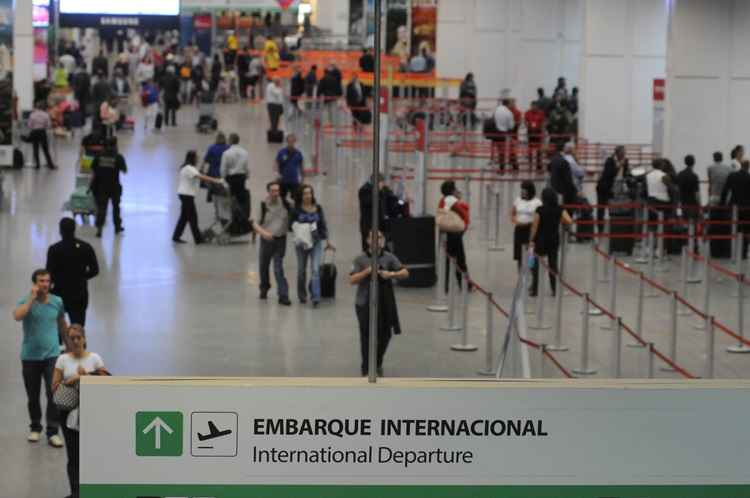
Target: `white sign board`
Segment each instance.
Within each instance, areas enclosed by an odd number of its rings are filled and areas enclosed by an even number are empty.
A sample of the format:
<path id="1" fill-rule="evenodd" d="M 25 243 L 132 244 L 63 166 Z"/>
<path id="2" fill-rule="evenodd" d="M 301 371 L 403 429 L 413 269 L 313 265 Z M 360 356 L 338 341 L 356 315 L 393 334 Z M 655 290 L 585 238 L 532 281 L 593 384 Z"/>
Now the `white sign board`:
<path id="1" fill-rule="evenodd" d="M 385 497 L 566 498 L 628 497 L 635 498 L 734 498 L 750 495 L 750 435 L 745 422 L 750 409 L 750 383 L 697 382 L 693 383 L 497 381 L 471 382 L 390 380 L 373 386 L 359 380 L 155 380 L 87 379 L 82 388 L 81 439 L 81 497 L 85 498 L 194 497 L 234 498 L 262 496 L 307 497 L 381 496 Z"/>

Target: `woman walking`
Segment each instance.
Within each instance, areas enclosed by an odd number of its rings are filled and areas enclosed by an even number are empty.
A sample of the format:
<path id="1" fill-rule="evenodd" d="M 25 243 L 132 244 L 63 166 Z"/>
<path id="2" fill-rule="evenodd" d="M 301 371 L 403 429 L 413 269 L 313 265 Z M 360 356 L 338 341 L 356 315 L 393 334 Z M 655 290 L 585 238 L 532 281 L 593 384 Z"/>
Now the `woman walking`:
<path id="1" fill-rule="evenodd" d="M 291 227 L 295 237 L 295 247 L 298 261 L 297 282 L 298 300 L 304 305 L 307 301 L 307 271 L 308 261 L 310 262 L 311 280 L 310 286 L 312 305 L 317 308 L 321 298 L 320 269 L 324 242 L 326 250 L 334 248 L 328 240 L 329 235 L 326 221 L 322 207 L 315 200 L 313 187 L 305 184 L 300 187 L 295 207 L 292 211 L 290 218 Z"/>
<path id="2" fill-rule="evenodd" d="M 460 287 L 462 280 L 462 273 L 468 273 L 463 238 L 465 233 L 469 226 L 470 219 L 469 212 L 469 205 L 461 200 L 461 194 L 457 189 L 454 181 L 448 180 L 441 185 L 441 192 L 443 196 L 439 202 L 438 207 L 438 211 L 447 210 L 455 212 L 461 219 L 464 224 L 464 230 L 459 232 L 446 232 L 446 247 L 447 257 L 455 259 L 456 265 L 456 277 Z M 446 260 L 446 293 L 448 291 L 449 276 L 448 271 L 449 265 Z"/>
<path id="3" fill-rule="evenodd" d="M 513 246 L 513 258 L 517 263 L 519 270 L 524 257 L 523 246 L 528 246 L 531 240 L 531 229 L 537 209 L 542 206 L 542 201 L 536 197 L 536 189 L 533 182 L 526 180 L 521 183 L 520 195 L 514 202 L 511 214 L 511 220 L 514 227 Z"/>
<path id="4" fill-rule="evenodd" d="M 99 355 L 86 350 L 85 332 L 82 326 L 78 324 L 74 324 L 67 328 L 65 340 L 68 353 L 58 356 L 53 373 L 53 392 L 55 392 L 63 385 L 78 390 L 81 377 L 88 375 L 109 375 L 104 368 L 104 363 Z M 78 407 L 68 411 L 60 408 L 60 419 L 67 452 L 67 473 L 72 494 L 67 498 L 79 498 L 79 432 Z"/>
<path id="5" fill-rule="evenodd" d="M 569 226 L 573 224 L 570 215 L 559 205 L 557 193 L 550 188 L 545 188 L 542 193 L 542 205 L 536 210 L 531 230 L 531 241 L 530 246 L 537 257 L 546 257 L 548 265 L 551 271 L 549 276 L 552 293 L 555 296 L 556 288 L 556 274 L 558 270 L 558 252 L 560 244 L 560 233 L 561 225 Z M 538 280 L 539 264 L 535 264 L 533 270 L 533 280 L 530 294 L 532 298 L 538 295 Z"/>
<path id="6" fill-rule="evenodd" d="M 172 237 L 173 242 L 181 244 L 187 243 L 181 239 L 186 224 L 189 224 L 195 243 L 199 244 L 203 242 L 202 236 L 198 226 L 198 219 L 197 210 L 195 204 L 195 197 L 198 193 L 201 180 L 207 182 L 220 184 L 222 180 L 201 174 L 196 166 L 197 162 L 197 154 L 195 150 L 191 150 L 187 154 L 179 173 L 178 195 L 181 205 L 180 215 Z"/>

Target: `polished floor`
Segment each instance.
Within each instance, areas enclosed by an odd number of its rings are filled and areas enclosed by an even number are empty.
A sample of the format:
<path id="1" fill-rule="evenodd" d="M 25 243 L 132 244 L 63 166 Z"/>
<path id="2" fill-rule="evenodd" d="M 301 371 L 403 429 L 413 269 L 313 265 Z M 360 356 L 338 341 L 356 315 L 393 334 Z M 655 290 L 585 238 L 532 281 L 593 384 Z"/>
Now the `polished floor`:
<path id="1" fill-rule="evenodd" d="M 116 237 L 109 223 L 102 239 L 95 239 L 92 226 L 79 226 L 78 236 L 92 243 L 100 259 L 101 275 L 90 283 L 91 300 L 87 325 L 89 349 L 99 353 L 115 375 L 166 376 L 353 376 L 359 374 L 359 343 L 353 304 L 354 293 L 345 280 L 359 247 L 357 192 L 367 166 L 359 154 L 341 157 L 336 170 L 325 164 L 331 174 L 310 179 L 329 219 L 339 272 L 337 298 L 316 309 L 296 303 L 290 308 L 279 306 L 274 298 L 264 302 L 258 299 L 257 247 L 251 244 L 174 246 L 170 239 L 179 208 L 176 192 L 178 168 L 187 150 L 195 147 L 201 155 L 213 138 L 195 133 L 193 125 L 197 118 L 194 109 L 184 107 L 178 115 L 179 127 L 152 134 L 138 126 L 134 133 L 120 133 L 121 147 L 130 168 L 124 179 L 123 215 L 126 232 Z M 56 144 L 59 171 L 4 171 L 0 220 L 0 317 L 0 406 L 0 498 L 65 496 L 64 450 L 25 443 L 27 426 L 26 403 L 18 360 L 21 327 L 9 317 L 17 300 L 28 291 L 32 269 L 44 266 L 47 247 L 58 240 L 57 223 L 75 182 L 76 140 Z M 441 331 L 447 316 L 425 310 L 433 298 L 432 290 L 398 289 L 398 297 L 404 334 L 393 340 L 385 362 L 385 375 L 407 377 L 474 377 L 484 362 L 485 300 L 479 293 L 471 294 L 469 340 L 479 346 L 478 352 L 454 352 L 449 347 L 461 339 L 458 333 Z M 265 144 L 266 115 L 260 107 L 233 105 L 220 106 L 220 129 L 241 134 L 241 143 L 250 151 L 252 174 L 250 182 L 255 210 L 268 180 L 274 178 L 273 159 L 278 146 Z M 516 280 L 516 270 L 510 255 L 511 226 L 503 219 L 500 238 L 505 251 L 491 253 L 482 239 L 483 225 L 477 218 L 467 240 L 471 273 L 505 308 L 509 306 Z M 680 318 L 678 362 L 693 373 L 703 375 L 704 335 L 692 327 L 693 318 Z M 578 367 L 581 348 L 580 303 L 571 296 L 565 297 L 564 340 L 572 349 L 557 356 L 566 367 Z M 645 335 L 661 349 L 667 351 L 669 322 L 667 298 L 647 301 Z M 600 330 L 603 318 L 593 318 L 591 328 L 591 363 L 601 377 L 611 375 L 611 332 Z M 732 342 L 717 335 L 717 377 L 750 377 L 750 356 L 724 354 L 723 349 Z M 570 281 L 583 290 L 589 284 L 590 246 L 576 244 L 569 253 Z M 731 285 L 715 284 L 715 312 L 736 329 L 736 300 L 730 299 Z M 623 376 L 646 377 L 648 363 L 642 350 L 623 347 Z M 618 308 L 629 323 L 634 319 L 636 283 L 630 278 L 618 282 Z M 678 287 L 678 265 L 674 262 L 657 277 L 668 286 Z M 198 202 L 201 225 L 206 227 L 213 218 L 213 207 L 202 200 Z M 293 288 L 297 262 L 291 249 L 286 258 L 286 274 Z M 529 337 L 541 342 L 552 342 L 551 331 L 528 330 Z M 436 185 L 431 184 L 426 196 L 431 207 L 437 200 Z M 531 353 L 532 374 L 540 375 L 539 356 Z M 473 186 L 473 210 L 479 214 L 479 187 Z M 496 338 L 505 330 L 506 321 L 497 316 Z M 702 303 L 701 290 L 690 288 L 691 300 Z M 547 376 L 560 376 L 547 361 L 544 371 Z M 547 300 L 547 321 L 553 318 L 553 300 Z M 600 286 L 599 300 L 607 302 L 606 285 Z M 676 377 L 675 373 L 656 371 L 655 376 Z"/>

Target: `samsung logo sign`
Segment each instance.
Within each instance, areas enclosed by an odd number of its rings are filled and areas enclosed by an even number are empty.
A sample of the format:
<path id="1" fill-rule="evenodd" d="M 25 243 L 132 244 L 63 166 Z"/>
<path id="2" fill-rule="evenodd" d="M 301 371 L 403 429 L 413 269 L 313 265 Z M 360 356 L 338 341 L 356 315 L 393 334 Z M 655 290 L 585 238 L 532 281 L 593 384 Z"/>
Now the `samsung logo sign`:
<path id="1" fill-rule="evenodd" d="M 139 19 L 136 17 L 100 17 L 100 25 L 105 26 L 139 26 Z"/>

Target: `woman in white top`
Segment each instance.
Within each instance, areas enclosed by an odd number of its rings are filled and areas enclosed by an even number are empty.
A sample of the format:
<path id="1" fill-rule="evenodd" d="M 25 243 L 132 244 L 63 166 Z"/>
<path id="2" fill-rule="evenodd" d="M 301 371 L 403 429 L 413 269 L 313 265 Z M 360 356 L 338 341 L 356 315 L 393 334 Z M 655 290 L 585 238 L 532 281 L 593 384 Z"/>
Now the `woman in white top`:
<path id="1" fill-rule="evenodd" d="M 86 351 L 86 345 L 85 332 L 82 326 L 78 324 L 74 324 L 67 328 L 65 340 L 68 352 L 59 356 L 56 362 L 53 375 L 53 392 L 57 390 L 61 384 L 77 388 L 81 377 L 87 375 L 97 375 L 101 374 L 108 375 L 104 369 L 104 363 L 98 354 Z M 72 497 L 79 497 L 79 432 L 77 428 L 77 417 L 71 417 L 71 412 L 60 410 L 61 424 L 66 446 L 67 458 L 67 471 Z M 75 422 L 71 423 L 71 418 L 75 418 Z"/>
<path id="2" fill-rule="evenodd" d="M 181 209 L 179 218 L 172 237 L 173 242 L 182 244 L 186 242 L 180 238 L 187 223 L 189 224 L 195 243 L 199 244 L 203 242 L 202 236 L 198 226 L 198 219 L 197 210 L 195 204 L 195 197 L 198 193 L 201 180 L 208 182 L 220 184 L 222 180 L 201 174 L 196 166 L 197 162 L 197 154 L 195 150 L 190 150 L 187 154 L 179 173 L 178 196 L 181 203 Z"/>
<path id="3" fill-rule="evenodd" d="M 515 200 L 513 206 L 511 214 L 511 221 L 514 226 L 513 253 L 513 257 L 520 270 L 522 259 L 524 256 L 522 248 L 524 245 L 528 246 L 530 242 L 531 229 L 537 209 L 542 205 L 542 201 L 536 197 L 536 189 L 533 182 L 527 180 L 521 183 L 520 197 Z"/>

